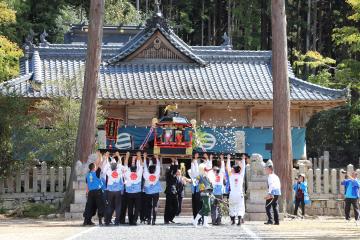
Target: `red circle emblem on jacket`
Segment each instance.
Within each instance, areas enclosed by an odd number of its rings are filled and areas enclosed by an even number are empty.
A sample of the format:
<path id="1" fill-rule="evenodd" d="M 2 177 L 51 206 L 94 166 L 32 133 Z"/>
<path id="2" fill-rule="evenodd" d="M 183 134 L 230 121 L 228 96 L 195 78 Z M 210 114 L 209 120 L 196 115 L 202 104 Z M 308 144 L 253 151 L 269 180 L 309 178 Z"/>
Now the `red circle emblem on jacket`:
<path id="1" fill-rule="evenodd" d="M 155 182 L 156 178 L 156 176 L 154 175 L 150 175 L 149 178 L 150 183 L 151 182 Z"/>
<path id="2" fill-rule="evenodd" d="M 113 178 L 118 178 L 118 174 L 119 175 L 117 171 L 113 171 L 111 175 Z"/>
<path id="3" fill-rule="evenodd" d="M 130 174 L 130 179 L 134 181 L 135 180 L 137 179 L 137 173 L 133 172 Z"/>
<path id="4" fill-rule="evenodd" d="M 221 179 L 222 178 L 218 175 L 217 175 L 215 181 L 219 183 Z"/>

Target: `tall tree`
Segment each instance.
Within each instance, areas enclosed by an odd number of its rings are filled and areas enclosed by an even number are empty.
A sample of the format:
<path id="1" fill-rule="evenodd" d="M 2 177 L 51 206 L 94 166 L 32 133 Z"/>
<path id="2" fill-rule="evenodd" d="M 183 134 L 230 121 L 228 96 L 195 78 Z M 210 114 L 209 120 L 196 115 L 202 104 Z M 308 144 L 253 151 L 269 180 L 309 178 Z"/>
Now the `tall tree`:
<path id="1" fill-rule="evenodd" d="M 272 34 L 272 60 L 273 92 L 273 153 L 274 167 L 280 178 L 282 185 L 282 199 L 284 210 L 287 206 L 291 206 L 292 192 L 291 186 L 292 182 L 292 149 L 291 140 L 290 117 L 290 101 L 288 71 L 287 41 L 286 26 L 285 0 L 272 0 L 271 4 Z"/>
<path id="2" fill-rule="evenodd" d="M 86 162 L 88 157 L 94 149 L 95 143 L 97 98 L 99 74 L 101 59 L 104 13 L 104 0 L 91 0 L 90 6 L 89 25 L 89 29 L 87 51 L 87 55 L 85 69 L 84 85 L 83 90 L 81 107 L 79 124 L 75 155 L 71 176 L 63 204 L 63 209 L 65 209 L 70 203 L 73 197 L 72 181 L 75 179 L 75 168 L 77 160 L 84 162 Z"/>

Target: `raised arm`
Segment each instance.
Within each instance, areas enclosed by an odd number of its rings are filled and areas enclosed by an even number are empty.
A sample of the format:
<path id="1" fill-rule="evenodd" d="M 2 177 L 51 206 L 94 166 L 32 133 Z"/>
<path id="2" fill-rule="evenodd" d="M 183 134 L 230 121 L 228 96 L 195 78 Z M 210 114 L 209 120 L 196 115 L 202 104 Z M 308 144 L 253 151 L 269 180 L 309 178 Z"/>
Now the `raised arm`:
<path id="1" fill-rule="evenodd" d="M 221 163 L 220 168 L 220 173 L 224 174 L 225 172 L 225 165 L 224 156 L 222 155 L 220 155 L 220 160 L 221 162 L 220 165 Z"/>
<path id="2" fill-rule="evenodd" d="M 245 173 L 246 163 L 245 159 L 242 159 L 241 162 L 241 170 L 240 175 L 244 177 Z"/>
<path id="3" fill-rule="evenodd" d="M 231 157 L 229 153 L 227 156 L 226 169 L 227 172 L 229 176 L 232 174 L 231 171 L 231 166 L 230 161 Z"/>
<path id="4" fill-rule="evenodd" d="M 191 165 L 191 172 L 192 178 L 196 178 L 199 174 L 199 166 L 198 161 L 197 159 L 193 159 Z"/>
<path id="5" fill-rule="evenodd" d="M 156 160 L 156 169 L 155 173 L 158 177 L 160 175 L 161 167 L 161 162 L 157 155 L 154 156 Z"/>

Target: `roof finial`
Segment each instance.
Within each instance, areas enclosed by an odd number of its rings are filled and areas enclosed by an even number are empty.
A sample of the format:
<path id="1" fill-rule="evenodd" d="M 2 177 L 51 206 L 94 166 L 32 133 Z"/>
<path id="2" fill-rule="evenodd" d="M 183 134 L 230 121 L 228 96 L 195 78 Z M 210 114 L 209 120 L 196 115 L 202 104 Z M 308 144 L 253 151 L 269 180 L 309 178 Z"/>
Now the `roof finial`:
<path id="1" fill-rule="evenodd" d="M 162 17 L 162 13 L 160 9 L 161 0 L 155 0 L 155 4 L 154 2 L 155 6 L 155 14 L 160 17 Z"/>
<path id="2" fill-rule="evenodd" d="M 44 30 L 43 32 L 40 36 L 40 41 L 42 46 L 48 46 L 49 44 L 49 43 L 46 38 L 48 35 L 48 34 L 44 28 Z"/>

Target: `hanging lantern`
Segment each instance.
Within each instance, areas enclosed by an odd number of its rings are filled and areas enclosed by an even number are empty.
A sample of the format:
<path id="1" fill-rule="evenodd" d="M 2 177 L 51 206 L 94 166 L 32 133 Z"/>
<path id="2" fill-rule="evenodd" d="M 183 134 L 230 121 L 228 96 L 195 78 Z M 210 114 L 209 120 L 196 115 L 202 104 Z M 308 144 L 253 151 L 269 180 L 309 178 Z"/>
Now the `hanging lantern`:
<path id="1" fill-rule="evenodd" d="M 116 140 L 117 138 L 118 129 L 119 125 L 120 119 L 112 118 L 108 118 L 105 125 L 106 137 L 109 140 Z"/>

